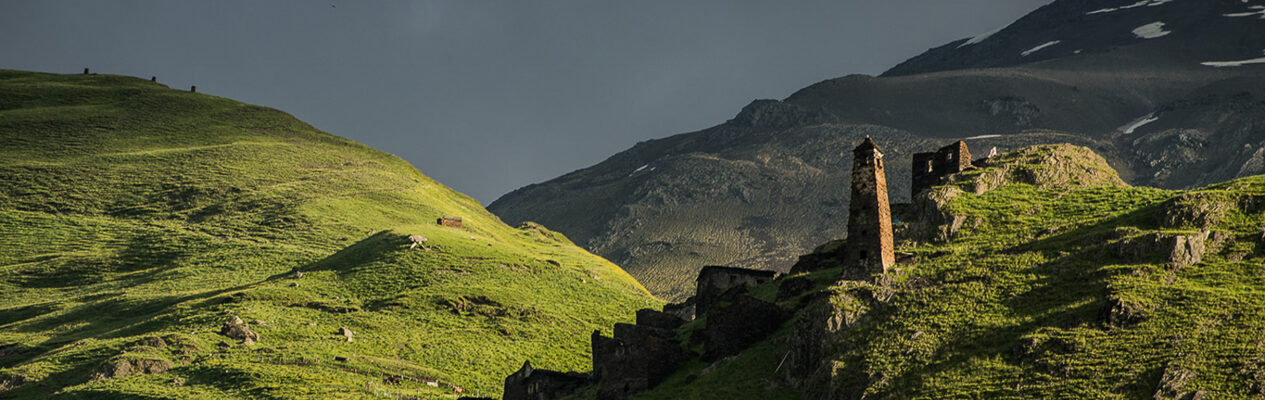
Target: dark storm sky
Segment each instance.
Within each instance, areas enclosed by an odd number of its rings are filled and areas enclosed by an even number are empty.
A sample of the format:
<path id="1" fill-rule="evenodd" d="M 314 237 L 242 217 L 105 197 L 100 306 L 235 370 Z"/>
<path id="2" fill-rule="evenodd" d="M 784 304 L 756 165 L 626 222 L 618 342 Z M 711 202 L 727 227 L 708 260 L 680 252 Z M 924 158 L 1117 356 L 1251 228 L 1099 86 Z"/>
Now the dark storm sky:
<path id="1" fill-rule="evenodd" d="M 744 105 L 755 98 L 783 98 L 811 83 L 852 73 L 876 74 L 928 48 L 995 29 L 1048 2 L 1044 0 L 626 1 L 252 1 L 6 1 L 0 2 L 0 68 L 73 73 L 90 66 L 95 72 L 159 78 L 159 82 L 183 89 L 194 83 L 201 92 L 284 110 L 328 132 L 359 141 L 408 160 L 426 174 L 487 204 L 509 190 L 594 164 L 636 142 L 704 128 L 729 119 Z"/>

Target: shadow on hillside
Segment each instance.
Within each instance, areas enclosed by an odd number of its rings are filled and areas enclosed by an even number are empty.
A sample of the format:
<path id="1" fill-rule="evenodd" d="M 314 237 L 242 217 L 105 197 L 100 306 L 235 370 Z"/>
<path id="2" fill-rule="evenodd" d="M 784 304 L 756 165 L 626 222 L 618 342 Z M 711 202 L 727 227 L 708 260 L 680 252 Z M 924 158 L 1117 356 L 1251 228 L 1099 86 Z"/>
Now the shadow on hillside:
<path id="1" fill-rule="evenodd" d="M 904 374 L 905 387 L 918 387 L 924 379 L 942 372 L 969 368 L 971 360 L 997 357 L 1028 369 L 1035 368 L 1031 359 L 1036 355 L 1026 353 L 1022 339 L 1045 328 L 1067 329 L 1077 327 L 1101 327 L 1100 321 L 1109 291 L 1108 285 L 1113 276 L 1127 272 L 1121 269 L 1103 269 L 1102 264 L 1114 256 L 1103 247 L 1113 239 L 1112 234 L 1118 227 L 1131 226 L 1147 229 L 1154 227 L 1153 219 L 1155 207 L 1142 208 L 1088 225 L 1041 239 L 1006 251 L 1011 254 L 1034 252 L 1042 253 L 1049 260 L 1023 272 L 1037 275 L 1038 284 L 1014 296 L 1006 304 L 1010 315 L 1035 317 L 1022 324 L 999 328 L 976 328 L 952 333 L 953 339 L 942 344 L 933 358 L 941 357 L 940 352 L 949 351 L 957 352 L 940 361 L 933 362 Z M 989 282 L 991 278 L 977 277 L 957 282 Z M 1122 387 L 1135 385 L 1139 382 L 1121 382 Z M 1061 371 L 1041 371 L 1052 375 L 1066 373 Z M 1127 263 L 1136 263 L 1142 260 L 1120 260 Z"/>
<path id="2" fill-rule="evenodd" d="M 408 243 L 408 237 L 388 231 L 382 231 L 342 249 L 335 253 L 322 259 L 299 268 L 298 271 L 329 271 L 336 272 L 341 276 L 349 274 L 364 266 L 386 260 L 390 254 L 404 247 L 404 243 Z M 274 280 L 289 277 L 289 272 L 271 276 L 267 280 Z"/>
<path id="3" fill-rule="evenodd" d="M 172 296 L 150 299 L 129 299 L 122 295 L 98 295 L 88 299 L 90 303 L 79 306 L 57 316 L 11 325 L 6 330 L 25 333 L 54 332 L 47 340 L 36 345 L 17 344 L 8 346 L 8 350 L 0 353 L 0 368 L 14 367 L 55 351 L 82 339 L 110 339 L 140 335 L 161 330 L 177 323 L 181 316 L 171 312 L 172 308 L 180 304 L 195 301 L 207 301 L 224 293 L 243 290 L 255 285 L 249 284 L 185 296 Z M 55 382 L 74 382 L 67 385 L 86 382 L 89 377 L 90 373 L 79 377 Z M 93 361 L 79 364 L 95 366 Z M 101 297 L 109 298 L 105 300 L 94 300 Z M 102 360 L 109 355 L 99 355 Z"/>
<path id="4" fill-rule="evenodd" d="M 71 258 L 64 260 L 59 257 L 43 257 L 40 261 L 45 263 L 47 273 L 17 279 L 13 282 L 24 288 L 66 288 L 98 283 L 108 275 L 129 274 L 115 279 L 125 286 L 133 286 L 154 281 L 158 278 L 154 271 L 164 270 L 177 265 L 179 261 L 193 254 L 194 250 L 172 241 L 181 240 L 159 232 L 152 232 L 130 237 L 124 246 L 112 257 L 99 257 L 91 259 L 79 259 Z"/>

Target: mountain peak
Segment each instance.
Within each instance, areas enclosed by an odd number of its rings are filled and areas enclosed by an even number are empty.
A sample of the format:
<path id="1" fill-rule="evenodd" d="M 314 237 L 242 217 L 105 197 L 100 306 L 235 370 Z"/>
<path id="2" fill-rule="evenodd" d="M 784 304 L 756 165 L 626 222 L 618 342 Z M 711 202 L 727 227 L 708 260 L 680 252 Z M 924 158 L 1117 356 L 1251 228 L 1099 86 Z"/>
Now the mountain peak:
<path id="1" fill-rule="evenodd" d="M 956 40 L 910 59 L 885 72 L 883 76 L 896 76 L 961 69 L 1002 67 L 1076 57 L 1109 57 L 1115 61 L 1146 67 L 1156 64 L 1175 64 L 1188 67 L 1211 66 L 1203 63 L 1256 59 L 1265 48 L 1265 36 L 1250 34 L 1264 23 L 1265 5 L 1256 5 L 1256 1 L 1230 0 L 1117 0 L 1109 1 L 1059 0 L 1042 7 L 1002 28 L 969 38 Z"/>

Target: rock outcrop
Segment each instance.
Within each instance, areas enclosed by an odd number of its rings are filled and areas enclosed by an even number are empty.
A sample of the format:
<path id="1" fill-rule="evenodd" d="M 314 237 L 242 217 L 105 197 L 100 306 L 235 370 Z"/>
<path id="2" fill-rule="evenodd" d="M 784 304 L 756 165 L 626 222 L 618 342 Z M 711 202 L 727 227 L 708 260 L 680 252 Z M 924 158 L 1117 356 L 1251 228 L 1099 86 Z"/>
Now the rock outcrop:
<path id="1" fill-rule="evenodd" d="M 1184 193 L 1164 202 L 1159 208 L 1158 223 L 1161 227 L 1175 229 L 1187 228 L 1208 229 L 1218 224 L 1225 216 L 1228 211 L 1234 208 L 1234 204 L 1228 200 L 1212 194 Z"/>
<path id="2" fill-rule="evenodd" d="M 955 186 L 939 186 L 921 192 L 915 196 L 913 205 L 915 220 L 908 229 L 908 236 L 917 240 L 943 242 L 952 238 L 965 224 L 967 217 L 953 214 L 948 205 L 953 199 L 963 194 L 962 190 Z"/>
<path id="3" fill-rule="evenodd" d="M 260 340 L 260 336 L 255 332 L 251 330 L 249 325 L 245 323 L 242 319 L 236 316 L 231 316 L 221 329 L 220 334 L 235 340 L 239 340 L 242 344 L 248 345 L 252 345 Z"/>
<path id="4" fill-rule="evenodd" d="M 775 100 L 763 99 L 765 100 L 755 100 L 747 105 L 732 119 L 727 123 L 737 126 L 752 128 L 777 129 L 784 129 L 799 126 L 832 122 L 836 119 L 828 113 L 810 110 L 793 104 Z"/>
<path id="5" fill-rule="evenodd" d="M 854 387 L 859 378 L 841 372 L 829 356 L 837 353 L 842 335 L 867 320 L 870 313 L 880 308 L 882 304 L 876 296 L 873 288 L 868 284 L 852 283 L 837 291 L 816 298 L 805 306 L 795 315 L 793 328 L 787 338 L 788 351 L 785 362 L 784 375 L 790 383 L 805 393 L 816 393 L 826 399 L 849 398 L 838 394 L 842 392 L 861 392 Z"/>
<path id="6" fill-rule="evenodd" d="M 1112 293 L 1108 297 L 1106 304 L 1102 312 L 1102 320 L 1105 325 L 1113 328 L 1124 327 L 1139 323 L 1145 320 L 1152 310 L 1147 305 L 1134 300 L 1125 298 L 1116 293 Z"/>
<path id="7" fill-rule="evenodd" d="M 1203 256 L 1207 249 L 1206 242 L 1210 234 L 1207 230 L 1198 233 L 1186 235 L 1159 233 L 1148 233 L 1124 239 L 1116 244 L 1116 255 L 1130 261 L 1143 262 L 1159 258 L 1172 267 L 1177 268 L 1193 265 L 1202 261 Z"/>
<path id="8" fill-rule="evenodd" d="M 1185 390 L 1188 385 L 1197 377 L 1196 373 L 1187 369 L 1175 368 L 1170 366 L 1164 372 L 1159 382 L 1156 390 L 1153 396 L 1154 400 L 1202 400 L 1207 398 L 1207 393 L 1201 390 L 1189 391 Z"/>
<path id="9" fill-rule="evenodd" d="M 104 363 L 99 370 L 97 377 L 103 379 L 109 379 L 125 377 L 130 375 L 139 374 L 157 374 L 165 372 L 171 369 L 172 365 L 170 361 L 164 359 L 143 357 L 134 357 L 127 355 L 123 355 L 111 359 Z"/>

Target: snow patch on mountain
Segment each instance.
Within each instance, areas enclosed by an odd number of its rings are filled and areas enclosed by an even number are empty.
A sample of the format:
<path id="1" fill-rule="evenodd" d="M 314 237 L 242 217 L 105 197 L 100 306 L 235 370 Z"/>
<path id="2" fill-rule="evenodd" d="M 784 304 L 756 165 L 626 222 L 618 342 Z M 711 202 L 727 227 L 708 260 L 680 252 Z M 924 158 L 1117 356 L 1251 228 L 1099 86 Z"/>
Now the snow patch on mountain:
<path id="1" fill-rule="evenodd" d="M 1153 23 L 1141 26 L 1133 30 L 1132 33 L 1139 38 L 1146 39 L 1152 39 L 1161 37 L 1169 34 L 1172 32 L 1163 30 L 1165 24 L 1162 22 L 1155 22 Z"/>
<path id="2" fill-rule="evenodd" d="M 1145 116 L 1139 118 L 1117 129 L 1126 135 L 1131 134 L 1137 129 L 1145 125 L 1149 124 L 1158 120 L 1159 118 L 1152 113 Z"/>
<path id="3" fill-rule="evenodd" d="M 1206 61 L 1201 63 L 1201 65 L 1220 68 L 1225 67 L 1237 67 L 1250 64 L 1265 64 L 1265 57 L 1259 58 L 1242 60 L 1232 61 Z"/>
<path id="4" fill-rule="evenodd" d="M 1142 0 L 1129 5 L 1118 7 L 1101 9 L 1087 12 L 1086 15 L 1115 12 L 1120 10 L 1136 8 L 1145 6 L 1152 7 L 1174 2 L 1176 0 Z"/>
<path id="5" fill-rule="evenodd" d="M 997 134 L 990 134 L 988 135 L 983 135 L 968 137 L 961 139 L 962 140 L 971 140 L 984 139 L 1000 137 L 1003 135 Z"/>
<path id="6" fill-rule="evenodd" d="M 1139 7 L 1147 5 L 1151 0 L 1143 0 L 1136 3 L 1129 5 L 1120 7 L 1110 8 L 1106 8 L 1088 12 L 1086 15 L 1090 15 L 1094 14 L 1114 12 L 1123 9 L 1127 9 Z"/>
<path id="7" fill-rule="evenodd" d="M 1055 40 L 1037 46 L 1028 50 L 1022 52 L 1021 55 L 1026 57 L 1036 52 L 1051 46 L 1057 45 L 1062 42 L 1059 40 Z"/>
<path id="8" fill-rule="evenodd" d="M 1223 14 L 1223 16 L 1228 17 L 1246 17 L 1257 16 L 1262 19 L 1265 19 L 1265 6 L 1251 6 L 1247 12 Z"/>
<path id="9" fill-rule="evenodd" d="M 959 48 L 980 43 L 1009 26 L 1010 25 L 1006 25 L 995 29 L 991 31 L 980 34 L 975 36 L 956 47 Z"/>

